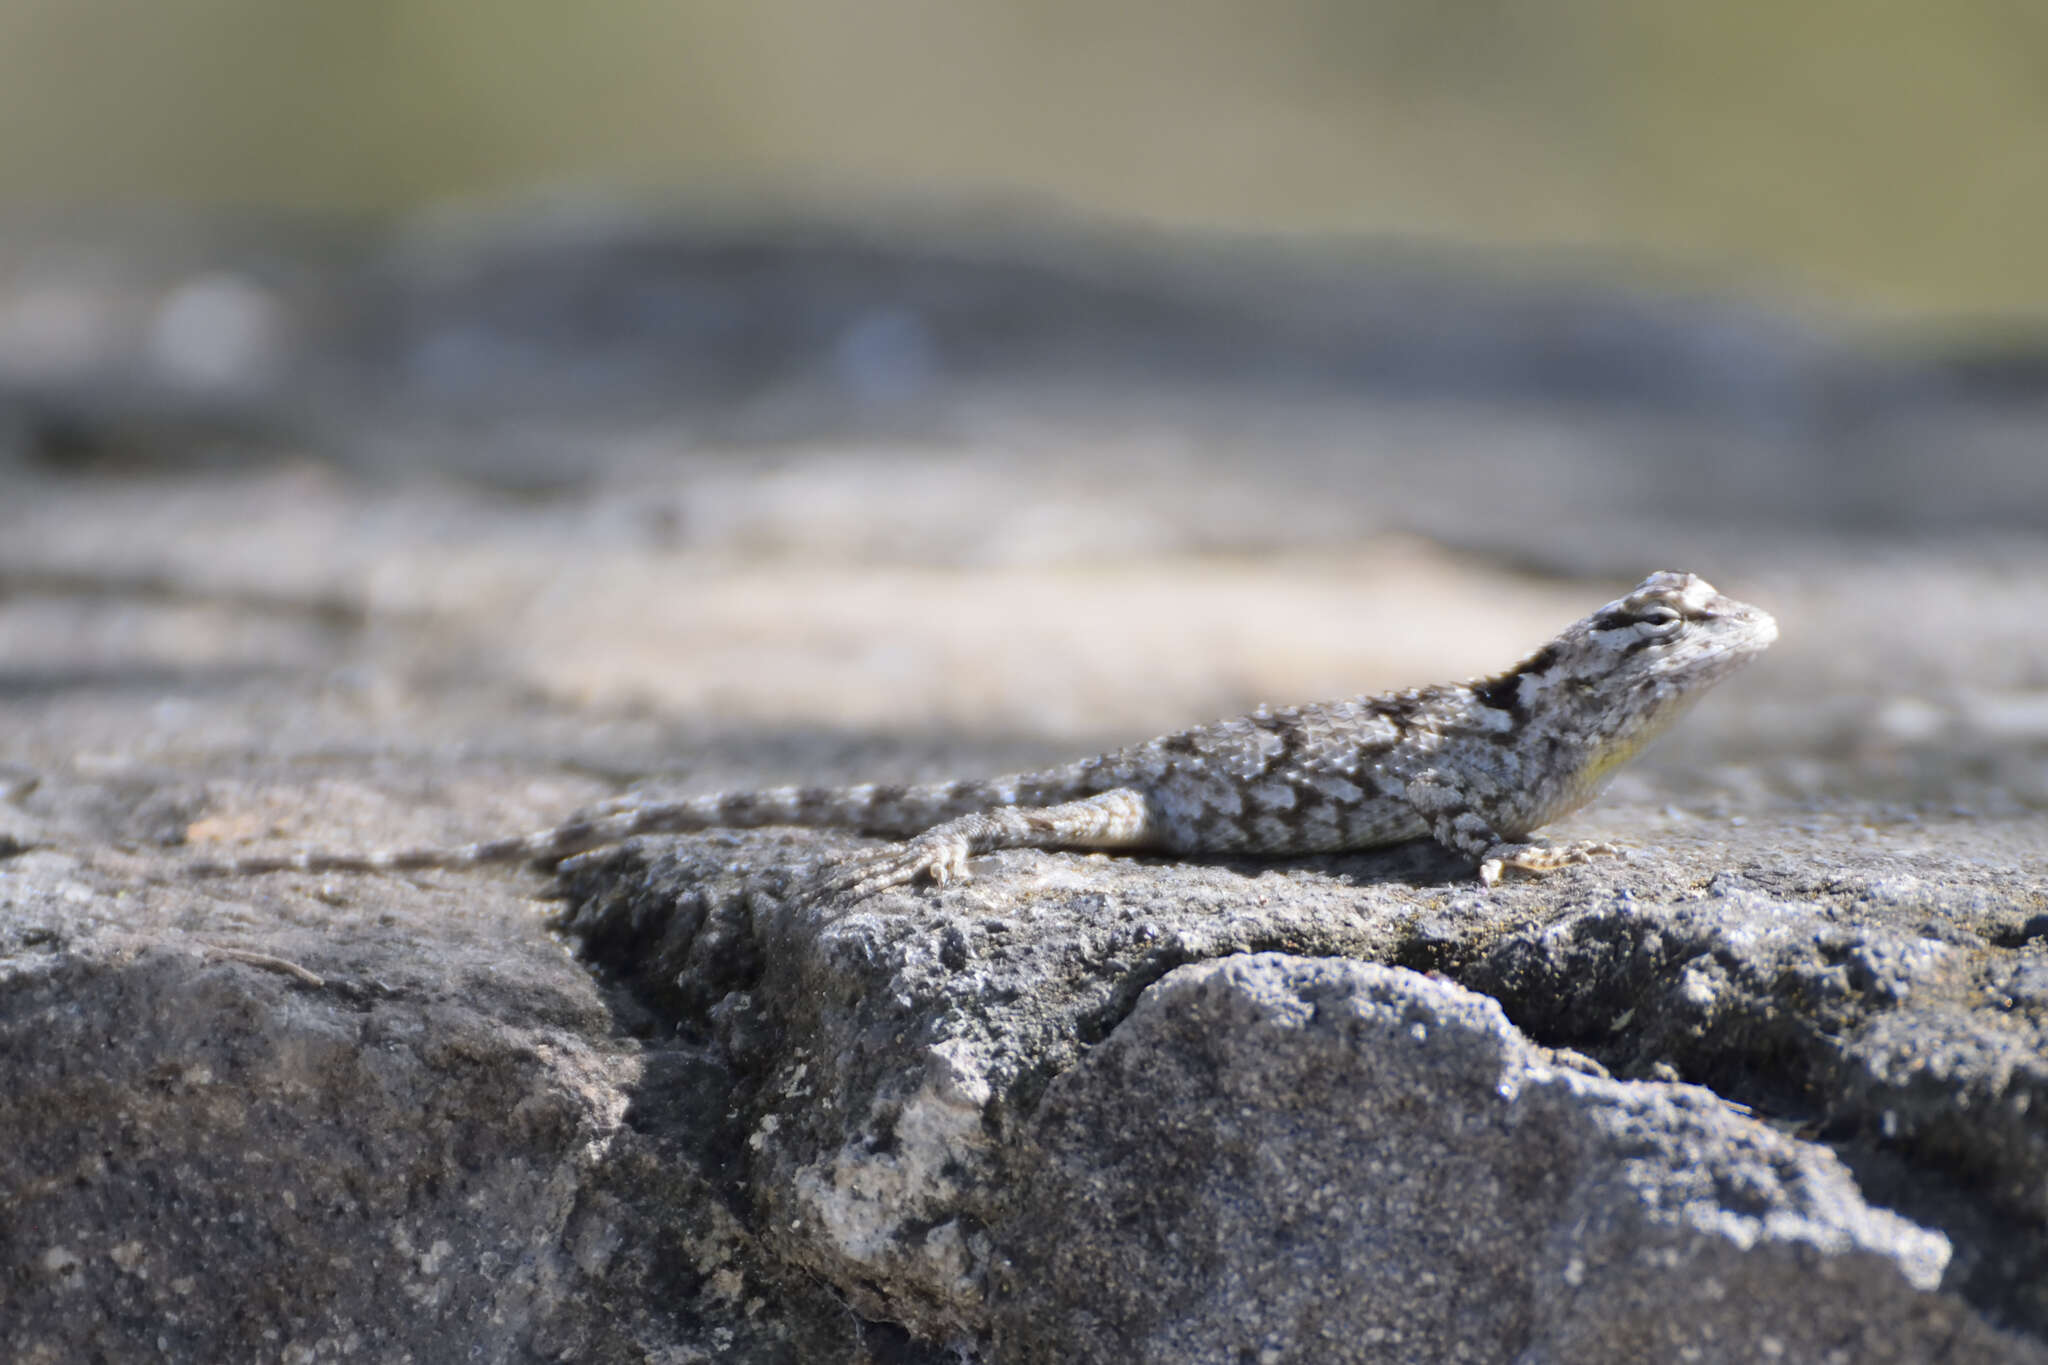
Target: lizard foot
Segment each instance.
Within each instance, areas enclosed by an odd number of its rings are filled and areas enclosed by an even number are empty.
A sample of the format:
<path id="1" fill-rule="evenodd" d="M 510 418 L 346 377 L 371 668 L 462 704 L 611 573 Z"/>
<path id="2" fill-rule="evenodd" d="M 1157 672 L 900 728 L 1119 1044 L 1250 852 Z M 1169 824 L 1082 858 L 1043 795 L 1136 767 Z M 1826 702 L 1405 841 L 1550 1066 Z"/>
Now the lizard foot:
<path id="1" fill-rule="evenodd" d="M 971 880 L 967 867 L 970 849 L 966 839 L 948 835 L 925 834 L 912 839 L 856 853 L 827 865 L 816 884 L 818 892 L 829 895 L 845 894 L 858 899 L 926 877 L 936 886 Z"/>
<path id="2" fill-rule="evenodd" d="M 1478 871 L 1482 884 L 1490 888 L 1509 870 L 1538 876 L 1570 865 L 1590 862 L 1594 857 L 1619 855 L 1623 850 L 1605 842 L 1579 841 L 1565 844 L 1499 844 L 1490 849 L 1480 863 Z"/>

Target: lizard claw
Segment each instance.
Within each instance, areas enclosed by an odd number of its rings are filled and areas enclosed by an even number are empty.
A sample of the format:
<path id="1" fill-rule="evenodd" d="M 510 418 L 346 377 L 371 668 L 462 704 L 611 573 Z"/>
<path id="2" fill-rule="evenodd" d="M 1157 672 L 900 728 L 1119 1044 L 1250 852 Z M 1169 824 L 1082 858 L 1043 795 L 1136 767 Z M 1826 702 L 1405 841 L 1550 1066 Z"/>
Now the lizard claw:
<path id="1" fill-rule="evenodd" d="M 936 886 L 972 880 L 966 864 L 970 852 L 964 839 L 921 837 L 856 853 L 827 866 L 815 885 L 819 893 L 829 895 L 845 894 L 858 899 L 926 877 Z"/>
<path id="2" fill-rule="evenodd" d="M 1495 846 L 1480 863 L 1477 873 L 1483 885 L 1490 888 L 1509 870 L 1535 875 L 1540 875 L 1569 865 L 1586 863 L 1599 856 L 1618 856 L 1623 852 L 1618 846 L 1597 841 L 1578 841 L 1564 844 L 1504 844 Z"/>

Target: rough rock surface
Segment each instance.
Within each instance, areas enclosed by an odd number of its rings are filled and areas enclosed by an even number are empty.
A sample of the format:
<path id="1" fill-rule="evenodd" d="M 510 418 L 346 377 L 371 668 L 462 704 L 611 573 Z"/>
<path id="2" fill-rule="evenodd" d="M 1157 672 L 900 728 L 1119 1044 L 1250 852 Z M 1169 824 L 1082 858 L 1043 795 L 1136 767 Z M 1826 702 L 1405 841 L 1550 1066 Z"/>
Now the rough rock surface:
<path id="1" fill-rule="evenodd" d="M 147 893 L 107 882 L 51 853 L 16 857 L 0 880 L 0 1131 L 7 1132 L 0 1253 L 8 1269 L 0 1351 L 10 1361 L 434 1359 L 834 1359 L 858 1336 L 827 1293 L 750 1259 L 751 1233 L 727 1208 L 714 1136 L 732 1080 L 720 1058 L 685 1048 L 646 1053 L 616 1038 L 601 996 L 515 895 L 386 891 L 361 907 L 294 894 L 190 899 L 160 916 Z"/>
<path id="2" fill-rule="evenodd" d="M 1113 1038 L 1055 1084 L 1033 1123 L 1032 1175 L 1022 1185 L 999 1319 L 1019 1358 L 1222 1362 L 1246 1359 L 1615 1361 L 1687 1358 L 1895 1361 L 2002 1357 L 1964 1308 L 1935 1294 L 1949 1250 L 1944 1238 L 1865 1204 L 1847 1171 L 1823 1150 L 1789 1141 L 1693 1086 L 1620 1082 L 1567 1068 L 1528 1043 L 1486 998 L 1397 967 L 1262 954 L 1181 969 L 1157 985 Z"/>
<path id="3" fill-rule="evenodd" d="M 841 1288 L 856 1308 L 935 1340 L 985 1344 L 1001 1360 L 1217 1360 L 2048 1359 L 1998 1320 L 2039 1331 L 2041 1124 L 2028 1118 L 2041 1076 L 2041 1008 L 2014 995 L 2042 960 L 2014 924 L 1957 890 L 1942 940 L 1898 855 L 1880 854 L 1809 901 L 1766 901 L 1739 888 L 1768 874 L 1756 857 L 1711 844 L 1479 896 L 1426 849 L 1276 868 L 1191 866 L 1026 853 L 996 857 L 982 882 L 848 907 L 784 895 L 780 868 L 816 851 L 738 835 L 592 855 L 566 873 L 572 928 L 666 1017 L 696 1021 L 741 1068 L 745 1139 L 766 1240 Z M 1491 999 L 1434 976 L 1356 958 L 1434 967 L 1497 991 L 1526 1034 Z M 1867 1173 L 1912 1219 L 1873 1203 L 1858 1183 Z"/>
<path id="4" fill-rule="evenodd" d="M 295 1358 L 479 1349 L 488 1358 L 920 1359 L 945 1346 L 992 1360 L 1645 1359 L 2040 1360 L 2041 1069 L 2040 929 L 1968 890 L 1955 855 L 1877 853 L 1823 887 L 1775 886 L 1768 829 L 1735 846 L 1711 837 L 1482 896 L 1428 848 L 1278 866 L 1203 866 L 1024 852 L 989 858 L 975 883 L 850 906 L 792 895 L 785 871 L 819 852 L 820 836 L 767 832 L 639 841 L 565 866 L 561 915 L 605 985 L 569 960 L 511 878 L 289 879 L 193 895 L 40 851 L 9 860 L 0 1038 L 16 1170 L 9 1353 L 28 1360 L 161 1349 Z"/>

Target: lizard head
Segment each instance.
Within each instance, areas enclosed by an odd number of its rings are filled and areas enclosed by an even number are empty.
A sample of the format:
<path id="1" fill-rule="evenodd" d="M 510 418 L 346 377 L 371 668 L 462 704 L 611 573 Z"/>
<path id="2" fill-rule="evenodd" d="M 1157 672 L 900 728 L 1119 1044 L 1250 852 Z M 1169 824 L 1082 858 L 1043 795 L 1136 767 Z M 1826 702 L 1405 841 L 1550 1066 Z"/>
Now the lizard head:
<path id="1" fill-rule="evenodd" d="M 1759 608 L 1724 596 L 1697 575 L 1662 571 L 1647 578 L 1630 593 L 1577 622 L 1514 669 L 1475 688 L 1484 704 L 1535 720 L 1548 720 L 1552 730 L 1598 738 L 1598 748 L 1618 763 L 1675 720 L 1712 685 L 1753 658 L 1777 639 L 1775 619 Z"/>

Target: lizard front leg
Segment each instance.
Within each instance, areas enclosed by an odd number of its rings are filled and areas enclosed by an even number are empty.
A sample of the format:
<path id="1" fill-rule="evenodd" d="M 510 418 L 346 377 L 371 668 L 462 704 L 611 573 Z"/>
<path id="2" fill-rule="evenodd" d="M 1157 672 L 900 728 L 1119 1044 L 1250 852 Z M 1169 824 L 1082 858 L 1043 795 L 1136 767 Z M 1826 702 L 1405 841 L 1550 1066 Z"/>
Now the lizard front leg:
<path id="1" fill-rule="evenodd" d="M 1445 848 L 1475 860 L 1482 885 L 1491 887 L 1509 869 L 1535 875 L 1621 851 L 1609 844 L 1584 841 L 1555 845 L 1503 838 L 1479 809 L 1470 795 L 1433 768 L 1406 783 L 1406 799 L 1428 825 L 1432 836 Z"/>
<path id="2" fill-rule="evenodd" d="M 926 876 L 937 885 L 968 880 L 967 860 L 976 855 L 1009 848 L 1133 849 L 1155 843 L 1155 828 L 1147 801 L 1136 789 L 1118 788 L 1079 800 L 1043 807 L 999 807 L 944 822 L 906 841 L 852 855 L 830 867 L 820 881 L 819 890 L 864 896 Z"/>

